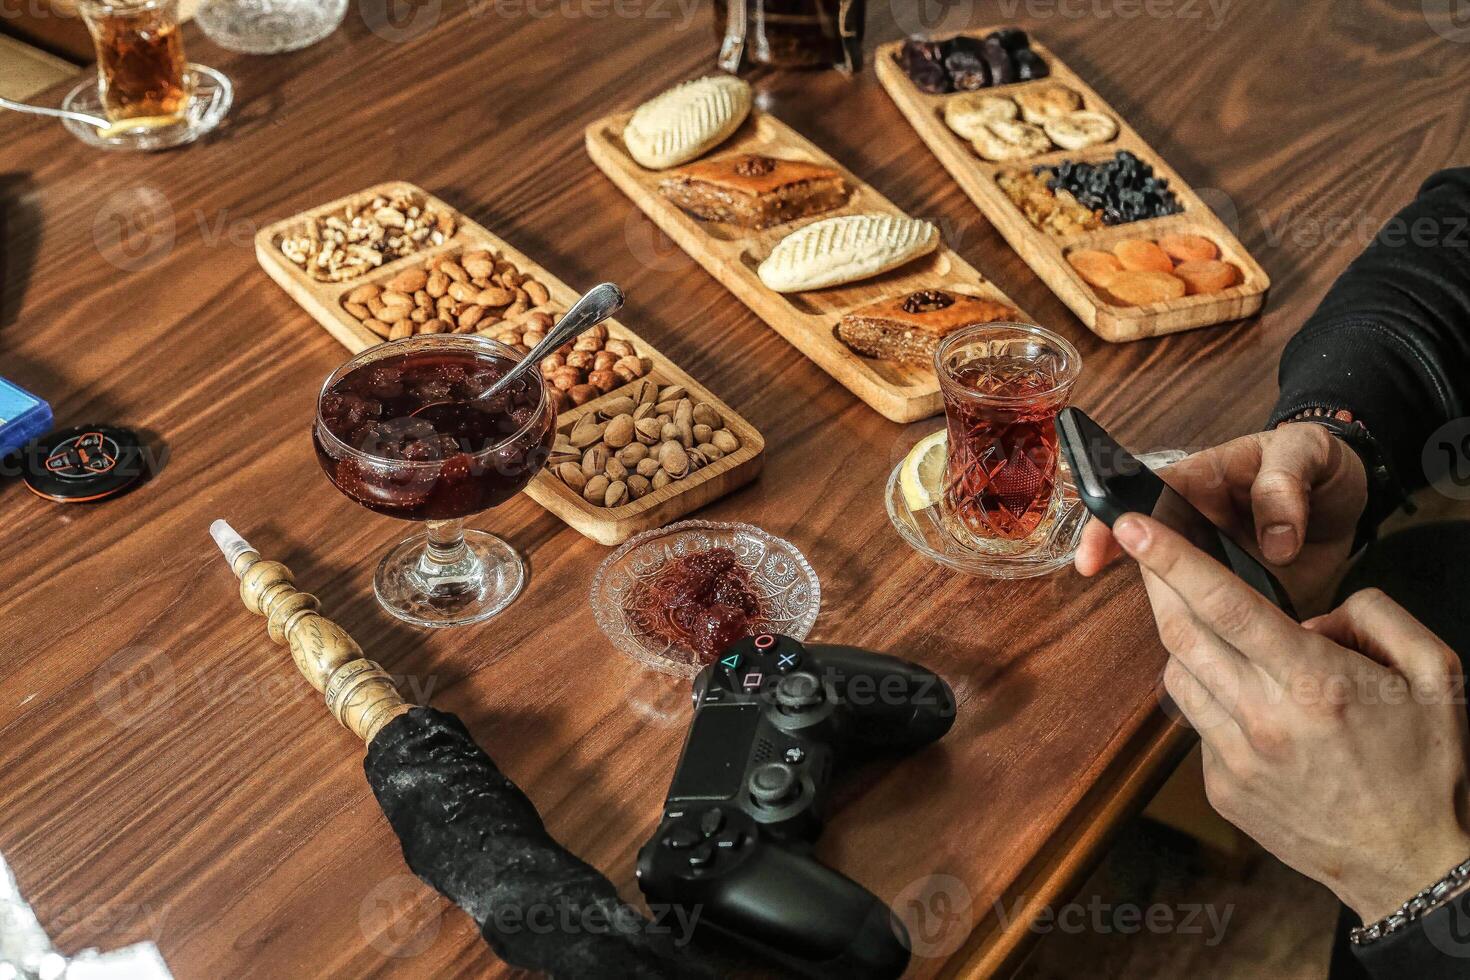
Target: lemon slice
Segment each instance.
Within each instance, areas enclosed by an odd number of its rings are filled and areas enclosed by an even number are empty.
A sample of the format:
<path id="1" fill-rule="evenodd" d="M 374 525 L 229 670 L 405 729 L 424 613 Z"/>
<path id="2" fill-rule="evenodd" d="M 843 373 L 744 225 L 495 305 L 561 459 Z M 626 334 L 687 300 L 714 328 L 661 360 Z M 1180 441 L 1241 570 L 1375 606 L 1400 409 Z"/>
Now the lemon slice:
<path id="1" fill-rule="evenodd" d="M 902 463 L 899 482 L 905 502 L 911 511 L 919 511 L 934 505 L 942 494 L 947 455 L 947 431 L 941 430 L 926 437 L 914 446 Z"/>

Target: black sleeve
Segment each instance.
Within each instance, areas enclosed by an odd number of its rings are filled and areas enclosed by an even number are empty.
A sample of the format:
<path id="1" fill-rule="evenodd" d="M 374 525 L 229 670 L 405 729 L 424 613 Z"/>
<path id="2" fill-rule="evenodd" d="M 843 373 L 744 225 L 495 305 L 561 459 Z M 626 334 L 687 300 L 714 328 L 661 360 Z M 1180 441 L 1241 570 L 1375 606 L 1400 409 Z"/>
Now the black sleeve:
<path id="1" fill-rule="evenodd" d="M 1424 184 L 1416 199 L 1390 220 L 1367 249 L 1335 283 L 1315 313 L 1287 345 L 1280 366 L 1280 399 L 1271 420 L 1273 424 L 1306 408 L 1347 409 L 1362 421 L 1390 458 L 1400 482 L 1407 491 L 1427 484 L 1422 457 L 1428 438 L 1445 422 L 1465 415 L 1470 401 L 1470 166 L 1439 171 Z"/>
<path id="2" fill-rule="evenodd" d="M 1369 945 L 1352 947 L 1356 958 L 1373 980 L 1463 980 L 1470 975 L 1470 893 L 1465 893 L 1399 932 L 1385 937 Z"/>

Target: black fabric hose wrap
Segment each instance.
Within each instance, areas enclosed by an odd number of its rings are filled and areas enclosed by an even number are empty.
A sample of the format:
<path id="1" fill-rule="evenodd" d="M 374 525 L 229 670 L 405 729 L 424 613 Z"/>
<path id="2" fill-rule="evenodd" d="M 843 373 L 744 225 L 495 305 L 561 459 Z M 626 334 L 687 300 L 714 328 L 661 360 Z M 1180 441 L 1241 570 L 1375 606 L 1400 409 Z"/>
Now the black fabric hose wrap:
<path id="1" fill-rule="evenodd" d="M 540 971 L 554 978 L 692 978 L 712 975 L 692 963 L 675 940 L 683 937 L 677 924 L 650 929 L 648 920 L 620 900 L 610 880 L 557 843 L 548 833 L 534 805 L 474 741 L 458 716 L 417 706 L 385 725 L 369 746 L 364 766 L 369 784 L 402 845 L 405 860 L 414 874 L 470 914 L 493 951 L 511 966 Z"/>

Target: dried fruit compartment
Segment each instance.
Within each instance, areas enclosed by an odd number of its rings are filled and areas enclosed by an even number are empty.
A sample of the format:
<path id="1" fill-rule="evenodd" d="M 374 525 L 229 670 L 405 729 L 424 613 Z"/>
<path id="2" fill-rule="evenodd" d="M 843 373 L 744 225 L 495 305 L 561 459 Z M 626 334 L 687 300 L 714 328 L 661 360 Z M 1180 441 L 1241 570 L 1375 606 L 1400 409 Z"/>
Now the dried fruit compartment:
<path id="1" fill-rule="evenodd" d="M 903 42 L 881 45 L 875 54 L 875 70 L 882 85 L 931 150 L 979 208 L 1042 280 L 1098 335 L 1109 341 L 1126 341 L 1191 329 L 1249 316 L 1261 308 L 1270 285 L 1268 275 L 1186 181 L 1131 127 L 1126 119 L 1045 46 L 1032 39 L 1031 46 L 1050 66 L 1049 78 L 988 88 L 981 92 L 1010 96 L 1029 87 L 1058 82 L 1080 93 L 1085 108 L 1105 113 L 1117 121 L 1119 130 L 1114 140 L 1076 151 L 1056 150 L 1021 160 L 996 163 L 981 158 L 968 142 L 949 129 L 942 116 L 944 102 L 955 94 L 933 95 L 919 90 L 894 59 Z M 1034 225 L 996 183 L 1001 172 L 1056 164 L 1067 159 L 1093 162 L 1113 156 L 1118 150 L 1128 150 L 1166 179 L 1184 209 L 1181 213 L 1105 227 L 1097 231 L 1061 236 L 1050 234 Z M 1218 242 L 1224 254 L 1237 257 L 1243 283 L 1222 292 L 1140 307 L 1110 305 L 1077 275 L 1063 254 L 1100 235 L 1155 237 L 1174 229 L 1182 222 Z M 992 27 L 963 33 L 984 37 Z"/>

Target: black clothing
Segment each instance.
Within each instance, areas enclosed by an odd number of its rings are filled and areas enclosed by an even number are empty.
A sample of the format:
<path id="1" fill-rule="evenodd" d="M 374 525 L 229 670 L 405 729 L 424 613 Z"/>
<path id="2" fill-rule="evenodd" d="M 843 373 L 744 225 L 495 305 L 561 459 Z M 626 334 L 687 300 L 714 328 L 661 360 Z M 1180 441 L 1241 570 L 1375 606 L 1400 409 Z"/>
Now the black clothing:
<path id="1" fill-rule="evenodd" d="M 1430 436 L 1444 423 L 1470 414 L 1470 166 L 1441 171 L 1426 181 L 1417 197 L 1386 225 L 1369 248 L 1341 275 L 1311 318 L 1285 348 L 1279 369 L 1280 397 L 1272 423 L 1310 407 L 1351 410 L 1393 460 L 1398 479 L 1408 491 L 1427 484 L 1423 454 Z M 1368 511 L 1387 515 L 1395 502 L 1371 501 Z"/>
<path id="2" fill-rule="evenodd" d="M 1362 422 L 1392 460 L 1399 483 L 1408 491 L 1426 485 L 1426 448 L 1436 454 L 1442 447 L 1428 445 L 1440 426 L 1470 414 L 1470 168 L 1455 168 L 1435 174 L 1333 286 L 1319 308 L 1287 346 L 1280 365 L 1280 396 L 1272 424 L 1307 408 L 1346 409 Z M 1465 556 L 1470 553 L 1470 524 L 1443 524 L 1409 530 L 1370 546 L 1344 583 L 1344 595 L 1371 585 L 1381 588 L 1456 650 L 1470 673 L 1470 620 L 1465 601 Z M 1470 978 L 1470 895 L 1464 895 L 1404 930 L 1370 945 L 1349 948 L 1345 934 L 1357 917 L 1345 914 L 1333 957 L 1333 980 L 1365 975 L 1373 980 L 1441 980 Z M 1470 419 L 1466 419 L 1463 433 L 1455 429 L 1448 452 L 1470 455 Z M 1393 510 L 1399 501 L 1370 498 L 1368 513 L 1382 517 Z"/>

